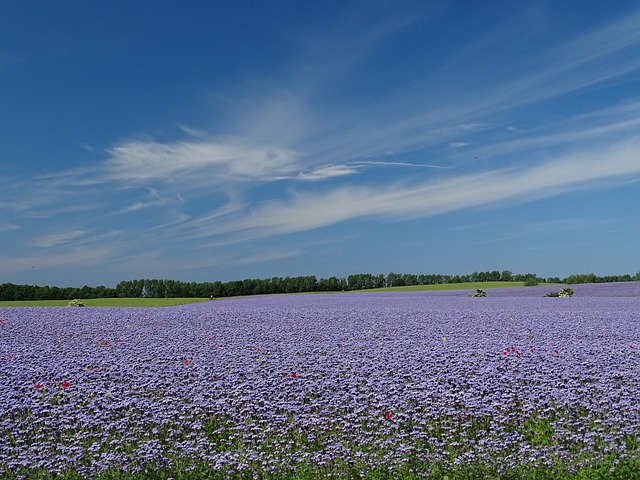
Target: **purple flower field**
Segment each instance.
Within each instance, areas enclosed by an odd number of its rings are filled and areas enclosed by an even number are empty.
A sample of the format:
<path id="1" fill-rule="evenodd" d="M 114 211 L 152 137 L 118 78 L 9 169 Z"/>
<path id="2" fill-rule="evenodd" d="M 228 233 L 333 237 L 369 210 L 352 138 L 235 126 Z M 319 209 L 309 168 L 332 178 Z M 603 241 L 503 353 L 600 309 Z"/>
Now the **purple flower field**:
<path id="1" fill-rule="evenodd" d="M 205 466 L 209 471 L 254 473 L 261 477 L 299 471 L 305 464 L 329 475 L 351 468 L 410 472 L 416 476 L 461 471 L 480 464 L 496 473 L 562 466 L 569 472 L 604 463 L 613 474 L 618 465 L 640 457 L 640 283 L 576 285 L 573 298 L 544 298 L 554 287 L 531 287 L 487 290 L 487 298 L 468 298 L 468 291 L 358 293 L 245 297 L 164 308 L 0 308 L 0 477 L 32 476 L 42 470 L 54 475 L 76 472 L 84 478 L 119 470 L 135 475 L 149 469 L 185 472 Z"/>

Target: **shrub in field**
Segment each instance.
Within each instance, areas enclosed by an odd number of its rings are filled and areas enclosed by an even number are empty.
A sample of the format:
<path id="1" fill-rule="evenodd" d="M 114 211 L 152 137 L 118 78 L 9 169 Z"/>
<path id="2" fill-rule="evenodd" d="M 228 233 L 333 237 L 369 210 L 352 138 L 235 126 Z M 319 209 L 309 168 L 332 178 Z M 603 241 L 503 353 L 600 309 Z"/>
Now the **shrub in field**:
<path id="1" fill-rule="evenodd" d="M 467 295 L 470 297 L 486 297 L 486 293 L 485 291 L 481 289 L 477 289 L 475 293 Z"/>
<path id="2" fill-rule="evenodd" d="M 72 299 L 68 304 L 68 306 L 73 307 L 83 307 L 85 306 L 83 302 L 82 301 L 77 299 Z"/>
<path id="3" fill-rule="evenodd" d="M 570 287 L 564 287 L 558 292 L 551 292 L 546 295 L 548 297 L 570 297 L 574 294 L 574 290 Z"/>

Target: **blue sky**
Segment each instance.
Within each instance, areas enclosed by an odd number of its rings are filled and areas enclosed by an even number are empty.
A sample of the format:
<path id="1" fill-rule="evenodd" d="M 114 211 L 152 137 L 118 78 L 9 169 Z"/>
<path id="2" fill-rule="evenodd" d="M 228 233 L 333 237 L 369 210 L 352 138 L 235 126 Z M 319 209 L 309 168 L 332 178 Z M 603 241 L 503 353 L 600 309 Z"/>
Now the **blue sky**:
<path id="1" fill-rule="evenodd" d="M 462 274 L 491 269 L 563 277 L 573 273 L 634 274 L 640 270 L 640 14 L 637 2 L 506 2 L 324 1 L 320 2 L 196 1 L 47 1 L 11 0 L 0 3 L 0 282 L 66 286 L 107 285 L 135 278 L 167 278 L 195 282 L 298 275 L 345 276 L 354 273 L 429 273 Z"/>

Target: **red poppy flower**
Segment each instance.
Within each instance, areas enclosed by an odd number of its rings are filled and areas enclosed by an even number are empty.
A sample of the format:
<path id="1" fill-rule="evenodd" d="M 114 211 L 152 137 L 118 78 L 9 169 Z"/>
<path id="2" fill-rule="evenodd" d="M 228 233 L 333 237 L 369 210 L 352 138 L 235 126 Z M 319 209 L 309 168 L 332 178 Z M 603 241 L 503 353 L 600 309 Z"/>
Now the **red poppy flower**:
<path id="1" fill-rule="evenodd" d="M 291 378 L 297 378 L 297 374 L 294 372 L 292 373 L 291 374 Z"/>
<path id="2" fill-rule="evenodd" d="M 66 381 L 61 384 L 62 388 L 66 388 L 70 386 L 70 382 Z"/>
<path id="3" fill-rule="evenodd" d="M 391 415 L 389 412 L 386 412 L 385 414 L 385 418 L 390 419 Z"/>
<path id="4" fill-rule="evenodd" d="M 189 362 L 189 360 L 185 358 L 186 359 L 183 359 L 184 364 L 188 364 Z"/>
<path id="5" fill-rule="evenodd" d="M 555 353 L 558 354 L 560 353 L 558 348 L 557 350 L 556 348 Z"/>
<path id="6" fill-rule="evenodd" d="M 43 387 L 44 386 L 40 383 L 36 383 L 34 386 L 34 388 L 39 389 Z"/>

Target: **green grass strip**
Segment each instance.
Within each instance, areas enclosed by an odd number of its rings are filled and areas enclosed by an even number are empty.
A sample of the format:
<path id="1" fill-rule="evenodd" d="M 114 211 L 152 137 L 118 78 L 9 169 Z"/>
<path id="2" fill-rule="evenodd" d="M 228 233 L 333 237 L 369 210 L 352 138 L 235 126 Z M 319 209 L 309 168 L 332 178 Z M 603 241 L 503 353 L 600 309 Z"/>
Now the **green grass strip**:
<path id="1" fill-rule="evenodd" d="M 80 299 L 86 307 L 163 307 L 208 301 L 208 298 L 112 298 L 100 298 L 96 299 Z M 68 306 L 70 300 L 35 300 L 31 301 L 0 301 L 0 307 L 23 307 Z M 82 307 L 73 307 L 77 309 Z"/>

